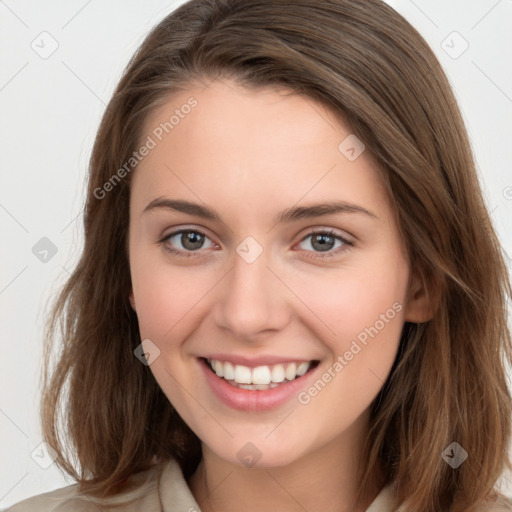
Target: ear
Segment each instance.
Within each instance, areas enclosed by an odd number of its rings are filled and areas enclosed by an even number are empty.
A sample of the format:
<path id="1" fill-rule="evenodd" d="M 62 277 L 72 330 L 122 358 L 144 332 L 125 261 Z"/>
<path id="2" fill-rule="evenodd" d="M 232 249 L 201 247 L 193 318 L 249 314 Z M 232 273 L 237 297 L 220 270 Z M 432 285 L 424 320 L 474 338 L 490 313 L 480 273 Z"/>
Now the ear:
<path id="1" fill-rule="evenodd" d="M 136 311 L 135 301 L 133 291 L 131 291 L 129 295 L 129 299 L 131 306 L 134 311 Z"/>
<path id="2" fill-rule="evenodd" d="M 438 306 L 439 299 L 439 295 L 435 286 L 428 286 L 422 274 L 416 274 L 412 276 L 409 288 L 409 293 L 404 315 L 404 321 L 414 323 L 424 323 L 432 319 Z"/>

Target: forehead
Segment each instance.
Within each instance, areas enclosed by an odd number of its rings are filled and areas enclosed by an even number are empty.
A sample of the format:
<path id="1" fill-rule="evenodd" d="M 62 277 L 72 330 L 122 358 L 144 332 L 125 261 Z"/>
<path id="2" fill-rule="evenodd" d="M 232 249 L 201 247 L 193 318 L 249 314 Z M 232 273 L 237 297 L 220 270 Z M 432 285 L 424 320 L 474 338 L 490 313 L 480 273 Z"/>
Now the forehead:
<path id="1" fill-rule="evenodd" d="M 348 125 L 342 121 L 342 114 L 329 108 L 324 104 L 308 96 L 296 94 L 291 89 L 275 86 L 270 87 L 246 88 L 231 80 L 213 81 L 208 86 L 196 85 L 184 90 L 177 91 L 170 95 L 165 103 L 154 110 L 146 120 L 143 132 L 150 133 L 170 120 L 173 127 L 164 132 L 162 136 L 172 135 L 178 139 L 180 135 L 200 139 L 204 143 L 221 139 L 228 143 L 231 136 L 238 146 L 246 147 L 279 145 L 284 142 L 309 145 L 325 141 L 326 136 L 337 139 L 341 133 L 350 132 Z M 192 107 L 188 107 L 192 103 L 196 104 Z"/>
<path id="2" fill-rule="evenodd" d="M 231 81 L 212 82 L 209 86 L 195 86 L 175 93 L 146 118 L 142 138 L 151 137 L 156 145 L 140 163 L 133 178 L 133 187 L 137 195 L 147 201 L 163 195 L 182 195 L 208 198 L 214 195 L 216 201 L 227 205 L 234 202 L 264 211 L 277 202 L 284 204 L 297 203 L 303 195 L 306 201 L 318 199 L 380 201 L 383 192 L 373 162 L 364 152 L 354 162 L 346 158 L 338 146 L 351 135 L 350 126 L 344 122 L 342 116 L 310 97 L 294 94 L 289 89 L 281 88 L 247 89 Z"/>

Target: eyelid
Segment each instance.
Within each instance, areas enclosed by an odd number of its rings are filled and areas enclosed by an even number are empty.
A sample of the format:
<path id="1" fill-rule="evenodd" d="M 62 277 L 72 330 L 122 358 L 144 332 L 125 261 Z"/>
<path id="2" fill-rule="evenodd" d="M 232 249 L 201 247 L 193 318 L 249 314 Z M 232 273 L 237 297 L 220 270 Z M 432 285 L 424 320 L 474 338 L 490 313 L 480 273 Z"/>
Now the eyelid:
<path id="1" fill-rule="evenodd" d="M 317 234 L 328 234 L 334 237 L 342 239 L 348 243 L 354 243 L 355 237 L 345 231 L 337 230 L 339 229 L 328 227 L 313 227 L 311 228 L 307 228 L 306 234 L 301 238 L 301 242 L 302 241 L 309 236 Z"/>

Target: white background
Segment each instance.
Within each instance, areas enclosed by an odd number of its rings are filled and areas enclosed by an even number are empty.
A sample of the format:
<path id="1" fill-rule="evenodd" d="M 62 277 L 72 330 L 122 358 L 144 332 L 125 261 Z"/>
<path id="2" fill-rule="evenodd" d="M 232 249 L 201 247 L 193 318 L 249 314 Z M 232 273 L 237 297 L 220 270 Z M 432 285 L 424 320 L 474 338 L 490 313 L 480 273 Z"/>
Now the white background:
<path id="1" fill-rule="evenodd" d="M 1 329 L 0 404 L 0 506 L 6 507 L 22 499 L 72 483 L 61 474 L 54 465 L 44 470 L 30 457 L 41 441 L 38 416 L 42 337 L 46 303 L 64 281 L 76 261 L 82 242 L 82 210 L 86 169 L 93 141 L 101 116 L 126 63 L 152 26 L 182 2 L 148 0 L 135 2 L 84 0 L 36 2 L 28 1 L 0 0 L 0 94 L 1 124 L 0 223 L 2 232 L 0 282 Z M 424 36 L 436 53 L 448 75 L 460 104 L 473 146 L 488 206 L 506 251 L 512 255 L 512 129 L 512 66 L 510 61 L 512 0 L 389 0 Z M 43 237 L 49 238 L 59 251 L 44 264 L 33 254 L 32 248 Z M 31 48 L 44 38 L 47 50 L 53 38 L 58 44 L 56 51 L 44 60 Z M 512 495 L 512 486 L 507 476 L 503 481 L 507 494 Z M 465 39 L 470 47 L 457 58 L 453 58 L 463 47 Z M 46 31 L 52 36 L 39 36 Z"/>

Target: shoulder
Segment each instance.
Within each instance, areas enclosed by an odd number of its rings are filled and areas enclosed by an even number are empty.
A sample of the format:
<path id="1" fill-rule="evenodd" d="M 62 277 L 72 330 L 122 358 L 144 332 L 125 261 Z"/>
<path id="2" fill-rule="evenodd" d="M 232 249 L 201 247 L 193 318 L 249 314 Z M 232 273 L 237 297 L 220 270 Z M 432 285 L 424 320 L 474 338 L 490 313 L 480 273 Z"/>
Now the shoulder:
<path id="1" fill-rule="evenodd" d="M 403 504 L 397 508 L 396 497 L 396 482 L 393 481 L 384 487 L 381 492 L 366 512 L 389 512 L 393 511 L 400 512 L 404 512 L 408 509 Z M 497 493 L 494 497 L 486 500 L 471 508 L 470 512 L 512 512 L 512 497 L 499 493 Z"/>
<path id="2" fill-rule="evenodd" d="M 75 484 L 28 498 L 12 506 L 5 512 L 52 512 L 72 510 L 79 512 L 92 510 L 93 505 L 88 505 L 85 497 L 80 495 L 78 488 L 78 484 Z"/>
<path id="3" fill-rule="evenodd" d="M 162 468 L 158 465 L 143 472 L 132 475 L 128 481 L 126 489 L 121 493 L 109 498 L 96 498 L 80 492 L 78 483 L 25 499 L 8 508 L 5 512 L 96 512 L 106 510 L 114 510 L 118 512 L 135 512 L 141 510 L 149 512 L 160 512 L 161 508 L 158 492 L 158 478 Z"/>
<path id="4" fill-rule="evenodd" d="M 512 512 L 512 498 L 508 496 L 502 495 L 501 494 L 494 500 L 489 500 L 487 501 L 476 509 L 475 512 Z"/>

